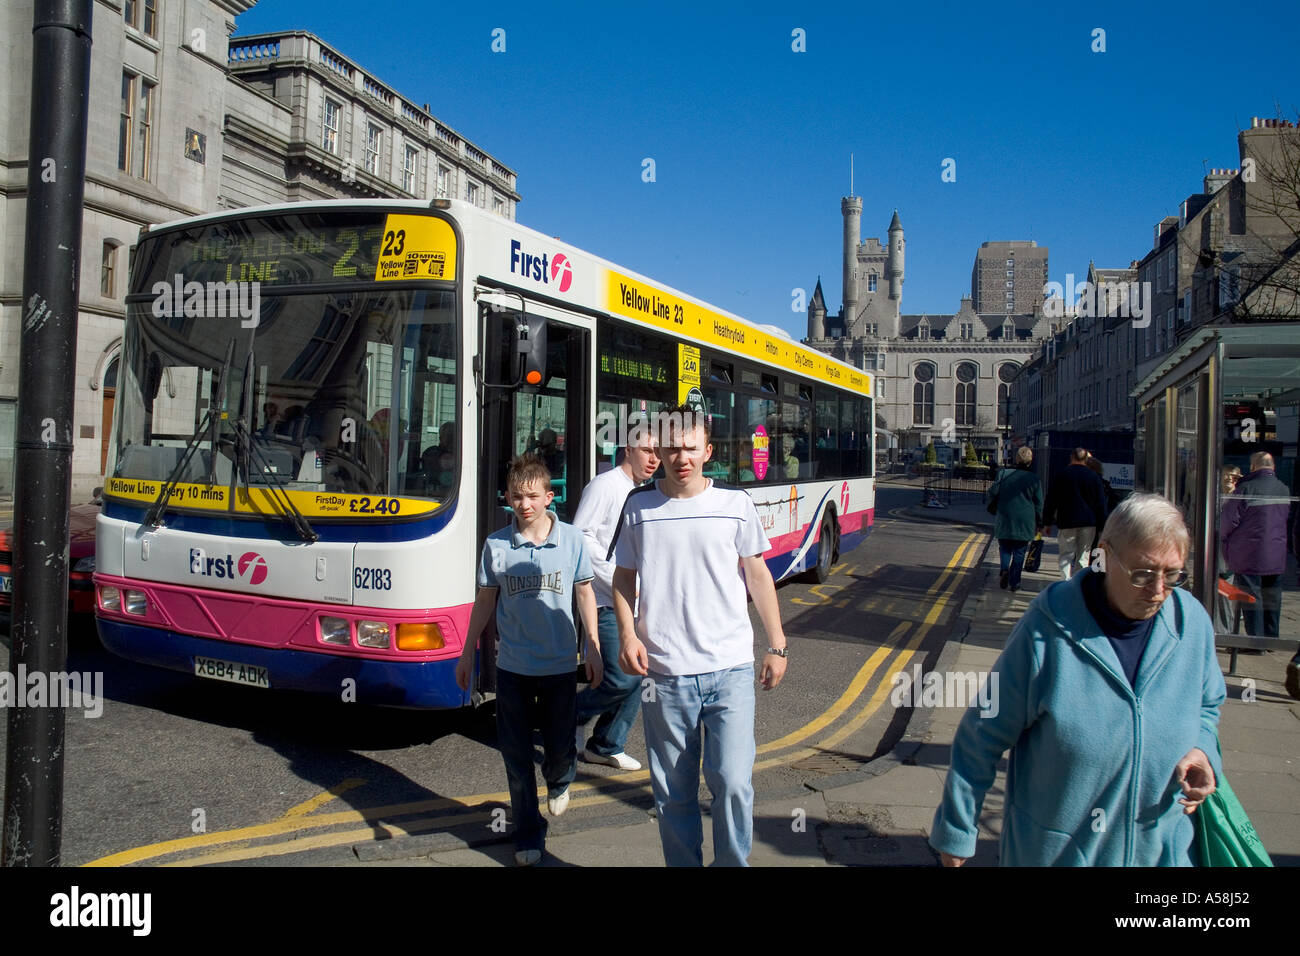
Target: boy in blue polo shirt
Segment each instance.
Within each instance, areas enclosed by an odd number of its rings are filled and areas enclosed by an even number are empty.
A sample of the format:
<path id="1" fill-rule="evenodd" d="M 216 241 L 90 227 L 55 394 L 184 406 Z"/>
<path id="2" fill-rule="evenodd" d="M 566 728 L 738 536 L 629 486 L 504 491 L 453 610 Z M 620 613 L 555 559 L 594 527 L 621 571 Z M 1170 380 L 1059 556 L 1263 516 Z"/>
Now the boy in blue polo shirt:
<path id="1" fill-rule="evenodd" d="M 478 588 L 464 648 L 456 668 L 456 680 L 463 691 L 469 689 L 475 648 L 494 609 L 499 639 L 497 663 L 497 718 L 499 747 L 506 767 L 515 831 L 515 862 L 522 866 L 539 862 L 544 848 L 546 825 L 539 812 L 533 756 L 532 729 L 541 729 L 544 750 L 543 773 L 548 789 L 548 808 L 552 817 L 562 815 L 569 802 L 568 789 L 576 774 L 576 682 L 574 677 L 577 637 L 572 611 L 575 594 L 587 637 L 586 670 L 592 687 L 600 685 L 602 670 L 597 634 L 597 608 L 591 581 L 594 576 L 582 533 L 547 510 L 553 499 L 549 471 L 538 457 L 526 454 L 512 461 L 507 474 L 507 494 L 515 516 L 511 524 L 486 538 L 477 577 Z"/>

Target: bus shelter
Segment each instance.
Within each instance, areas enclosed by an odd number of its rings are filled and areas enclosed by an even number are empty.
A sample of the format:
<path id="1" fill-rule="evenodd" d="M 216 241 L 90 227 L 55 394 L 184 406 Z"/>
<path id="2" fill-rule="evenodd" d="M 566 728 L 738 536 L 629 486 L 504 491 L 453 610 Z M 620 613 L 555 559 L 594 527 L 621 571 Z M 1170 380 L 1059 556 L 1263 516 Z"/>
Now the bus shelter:
<path id="1" fill-rule="evenodd" d="M 1181 508 L 1191 532 L 1188 585 L 1213 617 L 1218 645 L 1233 648 L 1233 670 L 1237 648 L 1293 648 L 1300 639 L 1300 588 L 1297 584 L 1296 536 L 1298 431 L 1300 427 L 1300 324 L 1275 324 L 1201 328 L 1140 381 L 1134 392 L 1138 400 L 1134 462 L 1136 490 L 1162 494 Z M 1247 479 L 1256 467 L 1268 465 L 1262 454 L 1270 455 L 1278 484 L 1261 477 L 1248 485 L 1231 480 L 1235 468 Z"/>

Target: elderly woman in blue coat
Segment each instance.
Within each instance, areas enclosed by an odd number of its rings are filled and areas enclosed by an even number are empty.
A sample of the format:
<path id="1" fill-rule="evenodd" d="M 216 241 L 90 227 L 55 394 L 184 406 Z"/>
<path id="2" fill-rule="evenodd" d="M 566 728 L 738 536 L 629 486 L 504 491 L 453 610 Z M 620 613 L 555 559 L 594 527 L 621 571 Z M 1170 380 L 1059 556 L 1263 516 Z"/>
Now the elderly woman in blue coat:
<path id="1" fill-rule="evenodd" d="M 1000 851 L 1002 865 L 1186 866 L 1196 864 L 1191 814 L 1213 790 L 1221 767 L 1215 732 L 1226 687 L 1215 654 L 1212 623 L 1200 604 L 1181 588 L 1190 535 L 1179 511 L 1157 495 L 1132 495 L 1108 518 L 1095 568 L 1049 586 L 1035 598 L 994 666 L 996 695 L 987 707 L 967 710 L 956 733 L 941 804 L 935 814 L 930 841 L 947 866 L 959 866 L 975 853 L 981 807 L 1002 753 L 1011 750 Z"/>

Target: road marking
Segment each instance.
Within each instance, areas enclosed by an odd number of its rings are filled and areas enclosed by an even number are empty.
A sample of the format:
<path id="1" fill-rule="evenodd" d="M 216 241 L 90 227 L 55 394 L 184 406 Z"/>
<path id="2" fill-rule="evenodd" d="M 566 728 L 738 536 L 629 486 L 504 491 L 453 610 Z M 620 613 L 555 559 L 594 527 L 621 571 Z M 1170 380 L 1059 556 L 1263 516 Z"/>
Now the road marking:
<path id="1" fill-rule="evenodd" d="M 224 862 L 283 855 L 305 850 L 343 845 L 358 840 L 374 840 L 375 830 L 382 820 L 431 813 L 438 814 L 405 821 L 399 827 L 387 823 L 383 828 L 411 834 L 472 823 L 491 817 L 481 809 L 485 803 L 509 803 L 508 790 L 455 798 L 439 798 L 365 809 L 313 814 L 316 809 L 359 785 L 356 778 L 349 779 L 292 807 L 276 821 L 133 847 L 83 864 L 88 867 L 129 865 L 189 850 L 211 847 L 224 847 L 187 859 L 175 860 L 163 865 L 178 866 Z M 906 667 L 953 594 L 941 594 L 908 644 L 900 652 L 866 705 L 835 733 L 811 747 L 756 763 L 755 770 L 792 763 L 829 749 L 862 726 L 878 710 L 892 688 L 894 676 Z M 853 705 L 893 647 L 880 647 L 859 670 L 847 689 L 830 708 L 797 730 L 761 746 L 755 753 L 768 753 L 793 746 L 830 725 Z M 601 791 L 647 790 L 649 771 L 645 769 L 573 783 L 570 789 L 575 798 L 570 806 L 591 806 L 619 799 L 621 794 Z M 928 598 L 969 569 L 978 549 L 971 546 L 984 535 L 978 531 L 965 537 L 935 582 L 925 591 Z M 249 847 L 249 841 L 349 823 L 366 823 L 365 829 L 295 838 L 285 842 Z M 885 640 L 898 641 L 912 624 L 903 620 Z M 444 811 L 453 809 L 478 811 L 448 816 Z"/>
<path id="2" fill-rule="evenodd" d="M 364 785 L 367 781 L 360 778 L 348 778 L 331 788 L 291 808 L 284 813 L 282 818 L 288 818 L 307 815 L 346 792 Z"/>

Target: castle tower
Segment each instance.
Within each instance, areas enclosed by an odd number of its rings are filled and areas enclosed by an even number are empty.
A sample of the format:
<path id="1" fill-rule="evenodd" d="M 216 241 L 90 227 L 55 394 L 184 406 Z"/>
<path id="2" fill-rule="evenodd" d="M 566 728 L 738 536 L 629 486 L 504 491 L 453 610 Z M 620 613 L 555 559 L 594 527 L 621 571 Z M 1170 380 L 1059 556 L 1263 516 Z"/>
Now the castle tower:
<path id="1" fill-rule="evenodd" d="M 819 275 L 813 295 L 808 308 L 809 313 L 808 320 L 808 338 L 812 340 L 826 338 L 826 330 L 825 326 L 826 308 Z"/>
<path id="2" fill-rule="evenodd" d="M 888 337 L 895 337 L 899 335 L 899 315 L 901 311 L 901 300 L 904 277 L 904 264 L 905 248 L 904 231 L 896 208 L 888 229 L 888 241 L 889 245 L 886 272 L 889 288 L 888 295 L 893 307 L 890 319 L 890 327 L 881 331 Z"/>
<path id="3" fill-rule="evenodd" d="M 850 334 L 858 309 L 859 291 L 857 279 L 857 252 L 860 241 L 860 225 L 862 209 L 862 201 L 860 197 L 851 196 L 842 198 L 841 207 L 844 220 L 843 231 L 843 315 L 845 334 Z"/>

